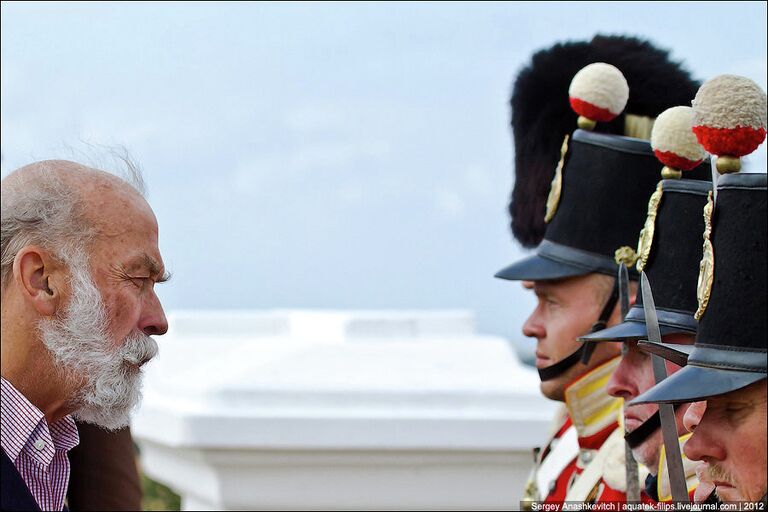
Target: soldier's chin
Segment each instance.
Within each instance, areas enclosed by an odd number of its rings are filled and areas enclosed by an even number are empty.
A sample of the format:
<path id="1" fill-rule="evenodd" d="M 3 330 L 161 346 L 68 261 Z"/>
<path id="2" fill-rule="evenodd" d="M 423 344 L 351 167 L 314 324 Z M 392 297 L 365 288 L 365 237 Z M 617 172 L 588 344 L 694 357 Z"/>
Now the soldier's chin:
<path id="1" fill-rule="evenodd" d="M 635 460 L 647 468 L 654 474 L 656 474 L 658 470 L 659 460 L 659 446 L 657 446 L 655 450 L 650 439 L 642 443 L 631 451 Z"/>
<path id="2" fill-rule="evenodd" d="M 720 500 L 724 502 L 744 501 L 742 494 L 737 488 L 726 484 L 718 485 L 715 487 L 715 491 Z"/>
<path id="3" fill-rule="evenodd" d="M 560 377 L 546 381 L 542 381 L 540 384 L 540 392 L 548 399 L 559 401 L 564 401 L 564 385 L 562 377 Z"/>

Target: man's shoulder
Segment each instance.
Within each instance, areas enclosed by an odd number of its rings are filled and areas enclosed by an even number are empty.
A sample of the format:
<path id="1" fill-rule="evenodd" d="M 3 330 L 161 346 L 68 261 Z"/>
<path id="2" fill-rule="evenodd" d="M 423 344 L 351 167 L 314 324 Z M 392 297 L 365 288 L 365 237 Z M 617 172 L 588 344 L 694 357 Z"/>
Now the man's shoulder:
<path id="1" fill-rule="evenodd" d="M 0 449 L 0 458 L 2 485 L 0 488 L 0 509 L 7 511 L 40 510 L 37 503 L 11 460 L 4 450 Z"/>

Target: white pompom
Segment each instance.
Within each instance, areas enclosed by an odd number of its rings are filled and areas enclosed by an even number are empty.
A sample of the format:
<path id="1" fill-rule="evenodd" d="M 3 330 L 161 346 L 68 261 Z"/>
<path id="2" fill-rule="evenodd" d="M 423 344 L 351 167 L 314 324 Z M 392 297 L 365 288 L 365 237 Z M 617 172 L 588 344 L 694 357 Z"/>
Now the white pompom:
<path id="1" fill-rule="evenodd" d="M 629 89 L 626 79 L 619 69 L 607 63 L 598 62 L 588 65 L 580 70 L 572 79 L 569 89 L 569 96 L 588 103 L 601 109 L 607 110 L 615 116 L 619 115 L 626 105 L 629 94 Z"/>
<path id="2" fill-rule="evenodd" d="M 712 128 L 721 128 L 734 129 L 739 128 L 766 129 L 766 95 L 760 86 L 753 81 L 745 77 L 734 75 L 719 75 L 705 82 L 698 91 L 693 101 L 694 117 L 694 126 L 706 126 Z"/>
<path id="3" fill-rule="evenodd" d="M 651 135 L 651 145 L 654 150 L 673 153 L 679 156 L 692 161 L 701 161 L 706 155 L 704 148 L 699 144 L 695 135 L 692 130 L 694 113 L 692 107 L 676 106 L 666 110 L 656 118 Z"/>

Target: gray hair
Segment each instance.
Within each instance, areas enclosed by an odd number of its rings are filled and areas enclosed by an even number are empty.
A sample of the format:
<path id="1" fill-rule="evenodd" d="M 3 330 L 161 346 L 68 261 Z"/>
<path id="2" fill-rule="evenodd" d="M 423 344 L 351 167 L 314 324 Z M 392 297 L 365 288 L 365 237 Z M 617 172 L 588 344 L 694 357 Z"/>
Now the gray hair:
<path id="1" fill-rule="evenodd" d="M 79 193 L 71 184 L 62 179 L 54 169 L 62 165 L 62 161 L 44 161 L 22 168 L 3 180 L 0 214 L 0 282 L 3 288 L 8 284 L 12 271 L 14 259 L 20 250 L 29 245 L 40 245 L 69 266 L 74 260 L 77 254 L 81 253 L 96 233 L 86 220 L 86 205 Z M 112 152 L 114 161 L 122 163 L 119 167 L 121 176 L 113 175 L 117 179 L 129 185 L 144 197 L 145 188 L 140 169 L 126 153 L 119 154 Z M 69 162 L 65 163 L 74 166 L 80 165 Z"/>

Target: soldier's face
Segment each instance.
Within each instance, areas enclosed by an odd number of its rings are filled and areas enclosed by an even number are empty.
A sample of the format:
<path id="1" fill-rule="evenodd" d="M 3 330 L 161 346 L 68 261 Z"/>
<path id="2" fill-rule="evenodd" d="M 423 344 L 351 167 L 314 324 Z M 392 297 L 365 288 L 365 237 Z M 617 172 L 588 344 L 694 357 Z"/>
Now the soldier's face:
<path id="1" fill-rule="evenodd" d="M 655 384 L 650 354 L 638 349 L 636 341 L 628 341 L 623 343 L 621 360 L 616 370 L 609 380 L 607 386 L 608 393 L 613 396 L 623 398 L 626 404 L 623 411 L 625 428 L 627 432 L 632 432 L 658 411 L 658 406 L 654 404 L 644 404 L 628 407 L 626 403 L 648 390 Z M 653 475 L 657 473 L 662 439 L 661 428 L 654 432 L 645 441 L 633 449 L 635 459 L 645 465 Z M 693 335 L 672 335 L 663 337 L 665 342 L 693 344 Z M 676 413 L 678 432 L 684 434 L 682 419 L 686 406 L 678 408 Z M 669 375 L 677 371 L 680 367 L 670 362 L 666 362 L 667 374 Z"/>
<path id="2" fill-rule="evenodd" d="M 605 300 L 602 293 L 604 276 L 591 274 L 583 276 L 554 281 L 535 281 L 532 287 L 537 297 L 537 306 L 523 326 L 523 332 L 526 336 L 536 338 L 536 368 L 543 368 L 556 364 L 580 348 L 581 344 L 576 338 L 587 333 L 600 314 Z M 620 348 L 617 343 L 598 343 L 588 365 L 577 363 L 558 377 L 541 383 L 541 392 L 550 399 L 563 401 L 566 386 L 585 373 L 619 354 Z M 618 308 L 608 323 L 612 324 L 618 322 Z"/>
<path id="3" fill-rule="evenodd" d="M 747 387 L 693 404 L 684 417 L 685 427 L 694 433 L 683 448 L 688 459 L 703 461 L 707 480 L 712 481 L 719 497 L 724 501 L 759 501 L 765 494 L 767 489 L 768 470 L 766 465 L 768 436 L 766 425 L 768 387 L 764 379 Z"/>

